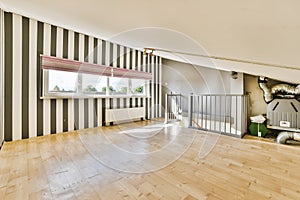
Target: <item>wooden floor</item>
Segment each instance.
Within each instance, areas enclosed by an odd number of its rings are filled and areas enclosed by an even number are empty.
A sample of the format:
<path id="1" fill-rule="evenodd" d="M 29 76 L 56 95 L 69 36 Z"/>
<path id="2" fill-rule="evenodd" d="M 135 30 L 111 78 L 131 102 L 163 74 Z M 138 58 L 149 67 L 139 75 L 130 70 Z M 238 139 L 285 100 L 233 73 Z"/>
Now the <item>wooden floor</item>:
<path id="1" fill-rule="evenodd" d="M 300 199 L 300 148 L 286 145 L 280 145 L 262 141 L 240 139 L 212 134 L 175 126 L 164 127 L 157 122 L 144 121 L 140 123 L 135 123 L 118 126 L 98 128 L 77 132 L 71 132 L 12 142 L 5 143 L 0 153 L 0 199 L 103 199 L 107 200 L 122 199 L 250 199 Z M 201 155 L 207 155 L 204 159 L 198 156 L 202 146 Z"/>

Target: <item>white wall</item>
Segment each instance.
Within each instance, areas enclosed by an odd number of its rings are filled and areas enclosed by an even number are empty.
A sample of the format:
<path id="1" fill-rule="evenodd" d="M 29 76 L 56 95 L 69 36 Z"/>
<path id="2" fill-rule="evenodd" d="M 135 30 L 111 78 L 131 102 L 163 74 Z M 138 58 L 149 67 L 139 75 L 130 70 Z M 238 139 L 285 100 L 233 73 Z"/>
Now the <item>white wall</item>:
<path id="1" fill-rule="evenodd" d="M 179 62 L 166 59 L 163 59 L 162 72 L 162 80 L 163 88 L 162 105 L 165 105 L 165 94 L 171 92 L 175 93 L 179 93 L 183 95 L 183 99 L 184 105 L 183 109 L 186 113 L 188 109 L 188 98 L 191 93 L 196 94 L 243 94 L 243 74 L 239 74 L 238 79 L 232 79 L 230 73 L 230 72 L 207 68 Z"/>
<path id="2" fill-rule="evenodd" d="M 233 94 L 244 94 L 244 74 L 242 73 L 238 73 L 236 79 L 231 78 L 229 79 L 230 81 L 230 93 Z"/>
<path id="3" fill-rule="evenodd" d="M 164 59 L 162 67 L 162 83 L 164 88 L 171 92 L 185 94 L 183 95 L 188 95 L 192 93 L 197 94 L 221 94 L 230 93 L 230 73 L 228 72 L 218 70 L 214 69 L 205 68 L 198 66 L 193 65 L 179 62 L 166 59 Z"/>

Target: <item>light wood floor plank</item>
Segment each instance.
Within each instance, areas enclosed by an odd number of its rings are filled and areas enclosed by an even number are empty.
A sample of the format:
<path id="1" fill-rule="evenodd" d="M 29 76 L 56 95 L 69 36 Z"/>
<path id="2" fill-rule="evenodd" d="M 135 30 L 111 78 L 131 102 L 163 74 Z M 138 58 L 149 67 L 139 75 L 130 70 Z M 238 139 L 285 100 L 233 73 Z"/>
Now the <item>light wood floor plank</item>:
<path id="1" fill-rule="evenodd" d="M 109 127 L 102 127 L 39 137 L 18 141 L 4 143 L 0 153 L 0 199 L 121 199 L 182 199 L 186 200 L 203 199 L 300 199 L 300 150 L 299 146 L 283 145 L 274 144 L 267 141 L 240 139 L 179 127 L 175 124 L 169 127 L 158 128 L 154 135 L 145 138 L 151 131 L 160 126 L 161 121 L 145 121 Z M 115 162 L 132 170 L 155 166 L 160 163 L 165 165 L 159 171 L 138 174 L 114 170 L 108 163 L 103 162 L 102 158 Z M 199 158 L 199 152 L 203 143 L 208 142 L 207 138 L 216 140 L 216 144 L 205 158 Z M 187 143 L 195 136 L 192 143 L 182 156 L 172 162 L 165 163 L 172 155 L 181 151 L 183 144 Z M 121 157 L 116 148 L 124 151 L 128 151 L 130 156 Z M 159 151 L 163 148 L 167 149 L 159 154 L 152 156 L 151 152 Z M 131 155 L 142 153 L 148 156 L 137 158 Z M 171 150 L 166 148 L 172 145 Z"/>

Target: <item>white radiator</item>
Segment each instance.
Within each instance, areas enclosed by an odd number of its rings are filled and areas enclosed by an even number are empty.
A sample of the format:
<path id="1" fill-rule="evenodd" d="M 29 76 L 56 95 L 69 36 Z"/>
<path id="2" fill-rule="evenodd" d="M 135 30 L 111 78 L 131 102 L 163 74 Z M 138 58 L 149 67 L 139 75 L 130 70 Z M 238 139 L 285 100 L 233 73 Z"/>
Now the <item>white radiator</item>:
<path id="1" fill-rule="evenodd" d="M 111 122 L 117 122 L 124 121 L 135 120 L 140 119 L 145 117 L 145 107 L 137 107 L 133 108 L 129 108 L 113 109 L 106 109 L 105 114 L 105 121 L 106 123 Z"/>

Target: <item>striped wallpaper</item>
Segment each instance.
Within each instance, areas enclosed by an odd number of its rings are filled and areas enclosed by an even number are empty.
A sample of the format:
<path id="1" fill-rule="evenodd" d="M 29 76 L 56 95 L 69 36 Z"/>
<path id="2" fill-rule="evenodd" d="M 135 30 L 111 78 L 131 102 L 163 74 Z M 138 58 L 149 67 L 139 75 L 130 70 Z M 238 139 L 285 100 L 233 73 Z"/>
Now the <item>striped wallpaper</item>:
<path id="1" fill-rule="evenodd" d="M 4 53 L 3 49 L 4 45 L 3 35 L 4 33 L 3 29 L 4 23 L 4 13 L 0 8 L 0 146 L 1 146 L 3 141 L 4 141 L 4 104 L 3 106 L 4 100 L 4 90 L 3 83 L 4 61 Z"/>
<path id="2" fill-rule="evenodd" d="M 3 12 L 4 20 L 3 29 L 4 37 L 4 93 L 5 97 L 4 102 L 4 137 L 5 141 L 17 140 L 50 134 L 87 128 L 91 128 L 105 124 L 104 120 L 105 108 L 121 108 L 146 106 L 146 119 L 155 118 L 161 116 L 161 72 L 161 68 L 162 58 L 155 56 L 143 55 L 143 52 L 126 47 L 66 29 L 24 17 L 13 13 Z M 122 98 L 79 98 L 75 99 L 71 98 L 61 99 L 41 99 L 43 74 L 40 68 L 40 54 L 71 59 L 110 66 L 143 71 L 152 72 L 153 75 L 148 88 L 151 98 L 142 97 Z"/>

